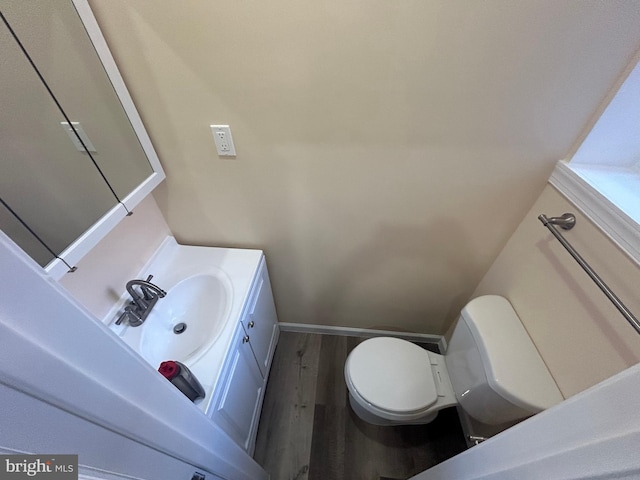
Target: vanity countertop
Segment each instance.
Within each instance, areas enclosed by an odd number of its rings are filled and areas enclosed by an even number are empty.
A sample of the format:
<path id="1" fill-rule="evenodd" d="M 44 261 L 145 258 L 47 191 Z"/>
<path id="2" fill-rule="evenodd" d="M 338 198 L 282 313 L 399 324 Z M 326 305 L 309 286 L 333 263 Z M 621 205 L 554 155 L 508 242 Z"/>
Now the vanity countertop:
<path id="1" fill-rule="evenodd" d="M 210 413 L 213 389 L 217 382 L 235 330 L 240 320 L 263 255 L 262 250 L 190 246 L 178 244 L 173 236 L 168 236 L 137 277 L 143 279 L 153 274 L 153 283 L 168 291 L 182 280 L 195 275 L 214 273 L 226 276 L 231 286 L 231 295 L 228 319 L 214 343 L 203 353 L 194 357 L 193 360 L 165 359 L 182 361 L 201 383 L 206 393 L 205 398 L 194 403 L 206 414 Z M 135 350 L 141 327 L 133 327 L 113 324 L 130 298 L 125 293 L 103 321 L 131 347 Z M 128 329 L 139 329 L 136 331 L 126 333 Z M 149 365 L 156 370 L 160 365 Z"/>

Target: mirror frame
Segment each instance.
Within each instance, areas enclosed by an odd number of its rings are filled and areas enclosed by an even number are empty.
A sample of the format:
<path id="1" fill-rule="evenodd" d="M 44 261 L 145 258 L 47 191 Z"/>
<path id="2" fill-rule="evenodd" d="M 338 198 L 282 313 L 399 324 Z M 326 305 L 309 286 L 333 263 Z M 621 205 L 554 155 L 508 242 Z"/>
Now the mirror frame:
<path id="1" fill-rule="evenodd" d="M 122 204 L 115 205 L 93 225 L 63 251 L 43 269 L 57 281 L 70 271 L 68 265 L 73 266 L 105 237 L 128 214 L 127 210 L 132 211 L 157 186 L 164 180 L 166 176 L 147 132 L 125 84 L 87 0 L 71 0 L 100 60 L 109 79 L 153 170 L 152 174 L 135 189 L 122 199 Z"/>

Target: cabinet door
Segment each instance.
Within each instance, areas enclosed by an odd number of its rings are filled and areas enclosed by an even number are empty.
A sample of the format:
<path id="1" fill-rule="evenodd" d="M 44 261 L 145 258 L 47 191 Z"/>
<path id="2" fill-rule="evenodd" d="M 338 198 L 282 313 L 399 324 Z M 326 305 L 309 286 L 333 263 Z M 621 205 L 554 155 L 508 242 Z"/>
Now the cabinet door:
<path id="1" fill-rule="evenodd" d="M 260 410 L 260 401 L 264 383 L 261 373 L 258 368 L 248 340 L 242 325 L 239 324 L 228 356 L 222 381 L 222 387 L 215 401 L 216 406 L 212 419 L 222 428 L 240 445 L 250 452 L 253 448 L 254 431 L 257 427 Z"/>
<path id="2" fill-rule="evenodd" d="M 267 375 L 276 341 L 278 332 L 276 328 L 277 319 L 271 286 L 264 258 L 263 258 L 250 299 L 249 309 L 243 321 L 247 334 L 250 338 L 250 343 L 263 376 Z"/>

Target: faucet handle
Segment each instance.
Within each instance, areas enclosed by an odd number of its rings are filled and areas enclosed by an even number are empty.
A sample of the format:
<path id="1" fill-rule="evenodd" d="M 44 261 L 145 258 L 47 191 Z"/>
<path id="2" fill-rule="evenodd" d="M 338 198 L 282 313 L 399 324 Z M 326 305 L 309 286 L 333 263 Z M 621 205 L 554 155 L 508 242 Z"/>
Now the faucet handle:
<path id="1" fill-rule="evenodd" d="M 142 321 L 139 314 L 137 313 L 132 305 L 128 305 L 130 306 L 125 307 L 124 311 L 115 322 L 115 325 L 119 325 L 126 319 L 129 325 L 134 326 L 141 325 Z"/>
<path id="2" fill-rule="evenodd" d="M 143 294 L 143 296 L 144 300 L 148 301 L 152 300 L 153 296 L 151 295 L 146 287 L 142 286 L 140 288 Z M 147 279 L 146 277 L 146 282 L 150 282 L 153 277 L 153 275 L 148 275 Z"/>
<path id="3" fill-rule="evenodd" d="M 117 320 L 115 321 L 115 325 L 119 325 L 127 318 L 128 318 L 129 313 L 130 312 L 126 311 L 125 312 L 121 314 Z"/>

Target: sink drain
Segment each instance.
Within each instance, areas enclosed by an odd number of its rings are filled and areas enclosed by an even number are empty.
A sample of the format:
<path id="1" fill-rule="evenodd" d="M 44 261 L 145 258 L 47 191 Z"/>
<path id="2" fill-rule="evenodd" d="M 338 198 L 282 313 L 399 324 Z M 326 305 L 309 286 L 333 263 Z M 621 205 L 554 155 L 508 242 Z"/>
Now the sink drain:
<path id="1" fill-rule="evenodd" d="M 183 322 L 180 322 L 173 327 L 173 332 L 176 334 L 180 334 L 184 332 L 187 328 L 187 324 Z"/>

